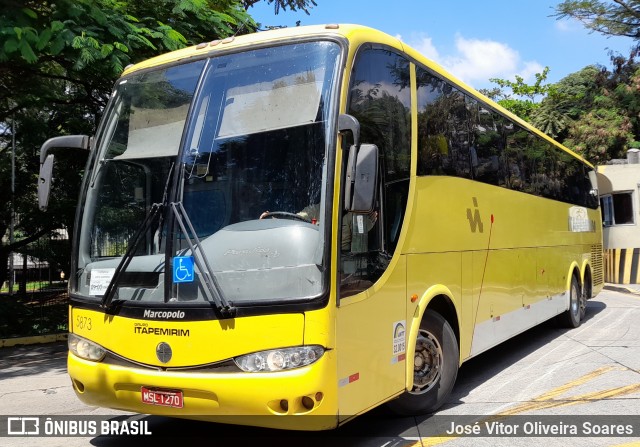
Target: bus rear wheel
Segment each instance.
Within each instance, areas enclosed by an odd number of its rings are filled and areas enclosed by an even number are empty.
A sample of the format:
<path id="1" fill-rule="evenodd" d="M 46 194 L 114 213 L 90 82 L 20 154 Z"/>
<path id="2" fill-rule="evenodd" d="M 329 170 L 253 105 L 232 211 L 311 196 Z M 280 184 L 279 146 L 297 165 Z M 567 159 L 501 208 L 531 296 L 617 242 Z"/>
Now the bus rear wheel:
<path id="1" fill-rule="evenodd" d="M 574 328 L 579 327 L 585 312 L 586 304 L 586 298 L 582 291 L 577 277 L 573 275 L 569 292 L 569 309 L 558 316 L 558 321 L 563 327 Z"/>
<path id="2" fill-rule="evenodd" d="M 401 415 L 412 415 L 430 413 L 438 409 L 449 395 L 454 385 L 458 370 L 459 360 L 459 349 L 456 337 L 449 323 L 439 314 L 427 309 L 423 317 L 417 337 L 414 355 L 414 382 L 412 390 L 405 393 L 398 398 L 388 403 L 388 407 L 394 412 Z"/>

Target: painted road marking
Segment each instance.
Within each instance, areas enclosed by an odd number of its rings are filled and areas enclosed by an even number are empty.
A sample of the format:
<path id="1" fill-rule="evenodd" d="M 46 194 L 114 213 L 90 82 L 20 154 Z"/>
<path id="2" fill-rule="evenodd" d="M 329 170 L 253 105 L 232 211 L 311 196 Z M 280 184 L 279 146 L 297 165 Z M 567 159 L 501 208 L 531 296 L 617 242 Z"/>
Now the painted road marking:
<path id="1" fill-rule="evenodd" d="M 612 371 L 633 371 L 628 368 L 620 366 L 607 366 L 597 369 L 576 379 L 542 394 L 528 402 L 516 406 L 507 410 L 478 421 L 480 423 L 497 421 L 506 417 L 532 411 L 586 403 L 640 392 L 640 383 L 632 384 L 611 389 L 598 391 L 561 399 L 557 397 L 567 392 L 593 380 L 598 377 Z M 430 447 L 443 444 L 459 438 L 451 436 L 438 436 L 420 439 L 411 447 Z M 640 441 L 628 444 L 624 444 L 617 447 L 640 447 Z"/>

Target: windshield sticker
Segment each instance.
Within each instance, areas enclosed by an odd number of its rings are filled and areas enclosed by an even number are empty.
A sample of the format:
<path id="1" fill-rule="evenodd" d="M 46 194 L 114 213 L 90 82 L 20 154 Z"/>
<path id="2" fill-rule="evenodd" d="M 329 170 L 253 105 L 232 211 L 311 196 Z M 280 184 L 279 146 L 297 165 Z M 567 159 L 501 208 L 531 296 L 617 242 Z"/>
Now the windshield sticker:
<path id="1" fill-rule="evenodd" d="M 91 270 L 90 275 L 90 294 L 98 296 L 100 295 L 104 295 L 112 279 L 115 272 L 115 268 L 109 268 L 107 269 L 95 269 Z"/>
<path id="2" fill-rule="evenodd" d="M 358 232 L 360 234 L 364 234 L 364 219 L 362 215 L 358 215 L 356 216 Z"/>
<path id="3" fill-rule="evenodd" d="M 189 256 L 184 257 L 173 257 L 173 283 L 179 283 L 194 282 L 194 262 L 193 257 Z"/>

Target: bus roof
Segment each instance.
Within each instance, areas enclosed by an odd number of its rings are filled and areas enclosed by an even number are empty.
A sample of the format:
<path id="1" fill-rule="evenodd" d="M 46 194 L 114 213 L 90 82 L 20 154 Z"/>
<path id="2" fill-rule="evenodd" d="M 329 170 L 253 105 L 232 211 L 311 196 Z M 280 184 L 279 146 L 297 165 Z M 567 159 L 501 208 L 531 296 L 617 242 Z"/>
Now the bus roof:
<path id="1" fill-rule="evenodd" d="M 376 41 L 391 39 L 399 41 L 384 33 L 364 26 L 339 24 L 341 25 L 317 25 L 277 29 L 259 32 L 212 41 L 170 52 L 141 62 L 137 64 L 128 66 L 122 75 L 127 75 L 135 71 L 161 65 L 168 64 L 191 58 L 198 58 L 220 51 L 227 51 L 262 43 L 283 41 L 298 38 L 328 36 L 341 36 L 349 39 L 355 34 L 369 34 L 372 41 Z"/>
<path id="2" fill-rule="evenodd" d="M 297 38 L 318 37 L 342 37 L 356 44 L 350 51 L 354 51 L 358 44 L 366 42 L 373 42 L 388 45 L 404 52 L 411 58 L 423 64 L 454 84 L 462 90 L 470 94 L 519 124 L 528 130 L 536 134 L 580 160 L 590 167 L 595 168 L 592 164 L 568 148 L 562 145 L 525 121 L 491 100 L 447 71 L 436 62 L 428 58 L 398 39 L 378 30 L 364 26 L 352 24 L 328 24 L 275 29 L 201 43 L 197 45 L 174 51 L 128 66 L 123 73 L 123 77 L 136 71 L 178 62 L 185 60 L 205 57 L 221 51 L 227 51 L 269 42 L 285 41 Z"/>

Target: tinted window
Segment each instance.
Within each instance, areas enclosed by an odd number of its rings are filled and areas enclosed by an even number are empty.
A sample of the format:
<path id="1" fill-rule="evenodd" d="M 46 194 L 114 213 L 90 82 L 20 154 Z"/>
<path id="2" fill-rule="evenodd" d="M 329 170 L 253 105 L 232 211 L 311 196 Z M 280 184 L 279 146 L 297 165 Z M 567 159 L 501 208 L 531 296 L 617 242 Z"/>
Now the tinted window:
<path id="1" fill-rule="evenodd" d="M 503 117 L 495 112 L 477 103 L 474 108 L 476 111 L 473 116 L 471 138 L 471 157 L 473 169 L 473 178 L 479 181 L 490 184 L 500 186 L 506 186 L 506 180 L 504 154 L 505 140 L 505 121 Z"/>
<path id="2" fill-rule="evenodd" d="M 416 71 L 417 78 L 418 116 L 418 152 L 417 175 L 444 175 L 471 178 L 481 182 L 531 194 L 592 208 L 598 208 L 597 198 L 591 194 L 593 188 L 589 176 L 590 169 L 576 158 L 456 88 L 452 84 L 426 69 L 418 67 Z"/>
<path id="3" fill-rule="evenodd" d="M 408 178 L 410 169 L 410 107 L 409 62 L 394 53 L 383 50 L 366 50 L 360 54 L 355 67 L 350 92 L 348 112 L 359 120 L 361 128 L 361 142 L 377 145 L 383 158 L 386 181 L 390 181 Z"/>
<path id="4" fill-rule="evenodd" d="M 448 175 L 471 178 L 471 165 L 469 149 L 469 137 L 472 126 L 473 110 L 467 102 L 463 93 L 447 82 L 418 67 L 416 71 L 417 76 L 418 120 L 418 150 L 419 158 L 417 171 L 418 175 Z"/>
<path id="5" fill-rule="evenodd" d="M 356 60 L 351 80 L 348 113 L 357 118 L 360 123 L 362 143 L 374 144 L 378 147 L 380 156 L 380 181 L 377 207 L 372 214 L 358 216 L 348 212 L 343 218 L 341 235 L 342 261 L 341 268 L 342 274 L 341 295 L 346 296 L 364 290 L 375 282 L 385 270 L 395 250 L 403 221 L 408 197 L 411 160 L 411 116 L 410 65 L 407 60 L 390 51 L 379 49 L 367 49 L 361 51 Z M 356 234 L 359 227 L 367 234 Z"/>

